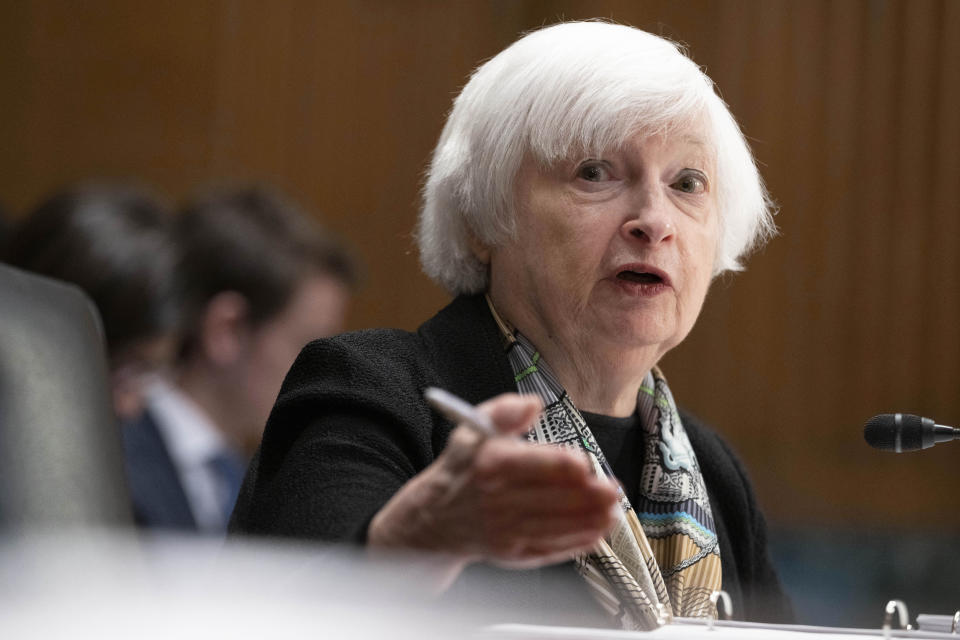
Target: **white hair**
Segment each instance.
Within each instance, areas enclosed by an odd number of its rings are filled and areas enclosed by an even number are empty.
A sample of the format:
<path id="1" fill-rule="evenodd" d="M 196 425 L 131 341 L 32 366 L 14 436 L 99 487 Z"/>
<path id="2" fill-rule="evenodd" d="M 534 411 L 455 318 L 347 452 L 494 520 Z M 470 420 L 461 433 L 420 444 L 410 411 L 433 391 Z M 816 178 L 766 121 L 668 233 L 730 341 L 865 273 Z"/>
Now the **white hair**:
<path id="1" fill-rule="evenodd" d="M 431 159 L 416 236 L 425 273 L 453 294 L 484 292 L 488 285 L 488 267 L 473 254 L 471 238 L 490 248 L 514 237 L 514 181 L 523 160 L 529 154 L 547 167 L 577 152 L 596 153 L 619 146 L 635 133 L 660 134 L 689 123 L 705 122 L 716 157 L 716 180 L 720 230 L 713 274 L 742 269 L 740 259 L 774 232 L 772 206 L 744 136 L 723 101 L 715 94 L 712 81 L 673 42 L 631 27 L 604 22 L 570 22 L 550 26 L 528 34 L 476 69 L 456 100 Z"/>

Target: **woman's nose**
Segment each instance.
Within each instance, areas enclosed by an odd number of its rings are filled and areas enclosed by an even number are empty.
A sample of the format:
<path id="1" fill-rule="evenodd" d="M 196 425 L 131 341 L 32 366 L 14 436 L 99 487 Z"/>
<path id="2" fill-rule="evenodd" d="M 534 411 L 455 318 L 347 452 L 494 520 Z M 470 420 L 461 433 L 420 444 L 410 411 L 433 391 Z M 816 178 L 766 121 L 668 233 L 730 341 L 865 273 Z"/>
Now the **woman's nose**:
<path id="1" fill-rule="evenodd" d="M 670 213 L 667 198 L 653 189 L 644 189 L 633 201 L 630 213 L 622 228 L 623 232 L 630 238 L 639 238 L 651 244 L 658 244 L 672 238 L 675 232 Z"/>

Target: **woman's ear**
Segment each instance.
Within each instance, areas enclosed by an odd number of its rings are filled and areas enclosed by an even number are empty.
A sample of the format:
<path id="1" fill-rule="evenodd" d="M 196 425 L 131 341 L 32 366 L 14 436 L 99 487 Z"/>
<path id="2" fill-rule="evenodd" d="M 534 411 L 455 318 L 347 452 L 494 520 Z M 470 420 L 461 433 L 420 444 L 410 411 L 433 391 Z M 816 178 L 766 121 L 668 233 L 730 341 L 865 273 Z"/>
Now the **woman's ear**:
<path id="1" fill-rule="evenodd" d="M 489 246 L 483 242 L 471 231 L 469 234 L 469 245 L 472 253 L 480 262 L 489 266 L 491 250 Z"/>

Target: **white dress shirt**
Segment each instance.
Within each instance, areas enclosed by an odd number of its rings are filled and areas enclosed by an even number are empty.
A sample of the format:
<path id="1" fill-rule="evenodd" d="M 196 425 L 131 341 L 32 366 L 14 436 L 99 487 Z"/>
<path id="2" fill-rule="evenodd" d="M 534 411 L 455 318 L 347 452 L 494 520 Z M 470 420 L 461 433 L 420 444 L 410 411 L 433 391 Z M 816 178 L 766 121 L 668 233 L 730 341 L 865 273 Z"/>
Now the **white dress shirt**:
<path id="1" fill-rule="evenodd" d="M 240 456 L 229 445 L 221 433 L 200 407 L 185 394 L 168 381 L 158 380 L 150 384 L 146 394 L 147 406 L 156 423 L 174 464 L 199 530 L 206 533 L 223 533 L 226 529 L 227 517 L 222 508 L 230 489 L 209 463 L 215 456 L 226 453 L 233 456 Z"/>

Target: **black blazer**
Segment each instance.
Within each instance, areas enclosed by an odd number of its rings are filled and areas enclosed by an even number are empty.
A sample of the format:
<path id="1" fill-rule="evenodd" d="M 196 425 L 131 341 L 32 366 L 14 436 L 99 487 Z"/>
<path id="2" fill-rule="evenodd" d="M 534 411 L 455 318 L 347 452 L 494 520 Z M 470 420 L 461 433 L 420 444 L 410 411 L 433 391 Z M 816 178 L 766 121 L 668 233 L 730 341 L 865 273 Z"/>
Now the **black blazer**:
<path id="1" fill-rule="evenodd" d="M 249 469 L 230 526 L 231 532 L 363 543 L 370 519 L 402 485 L 432 462 L 445 446 L 452 424 L 430 410 L 421 397 L 426 386 L 440 386 L 475 404 L 516 388 L 511 368 L 502 348 L 502 337 L 482 296 L 459 297 L 413 333 L 396 330 L 368 330 L 317 341 L 304 348 L 287 377 L 267 425 L 262 444 Z M 789 620 L 791 612 L 767 553 L 766 527 L 743 468 L 723 440 L 687 413 L 682 417 L 705 479 L 718 528 L 724 588 L 732 597 L 737 618 Z M 504 583 L 513 583 L 517 589 L 504 588 L 501 593 L 511 602 L 533 597 L 544 571 L 503 571 L 499 572 Z"/>

